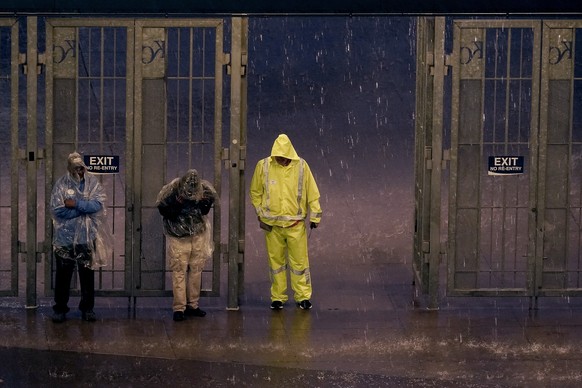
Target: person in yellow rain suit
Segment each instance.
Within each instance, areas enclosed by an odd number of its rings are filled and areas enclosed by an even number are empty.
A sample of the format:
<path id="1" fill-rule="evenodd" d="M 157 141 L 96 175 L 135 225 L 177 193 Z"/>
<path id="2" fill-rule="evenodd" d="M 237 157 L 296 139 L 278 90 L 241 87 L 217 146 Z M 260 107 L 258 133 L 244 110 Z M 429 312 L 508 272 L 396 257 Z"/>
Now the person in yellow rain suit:
<path id="1" fill-rule="evenodd" d="M 290 270 L 291 285 L 294 292 L 294 299 L 300 309 L 311 309 L 312 288 L 308 255 L 308 246 L 305 222 L 309 213 L 310 229 L 316 228 L 321 221 L 322 211 L 319 201 L 320 195 L 316 182 L 306 161 L 299 157 L 287 135 L 281 133 L 274 142 L 270 156 L 258 161 L 250 184 L 250 197 L 257 214 L 260 226 L 265 232 L 271 282 L 271 309 L 280 310 L 288 299 L 287 292 L 287 269 Z"/>

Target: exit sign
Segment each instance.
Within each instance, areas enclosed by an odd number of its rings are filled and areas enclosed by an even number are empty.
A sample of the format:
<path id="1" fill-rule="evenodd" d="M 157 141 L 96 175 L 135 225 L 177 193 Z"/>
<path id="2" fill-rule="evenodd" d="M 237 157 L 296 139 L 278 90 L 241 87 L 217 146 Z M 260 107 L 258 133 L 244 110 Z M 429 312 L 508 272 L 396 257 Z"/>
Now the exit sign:
<path id="1" fill-rule="evenodd" d="M 119 156 L 103 155 L 84 155 L 84 162 L 89 172 L 97 174 L 112 174 L 119 173 Z"/>
<path id="2" fill-rule="evenodd" d="M 524 156 L 488 156 L 488 175 L 509 175 L 524 174 Z"/>

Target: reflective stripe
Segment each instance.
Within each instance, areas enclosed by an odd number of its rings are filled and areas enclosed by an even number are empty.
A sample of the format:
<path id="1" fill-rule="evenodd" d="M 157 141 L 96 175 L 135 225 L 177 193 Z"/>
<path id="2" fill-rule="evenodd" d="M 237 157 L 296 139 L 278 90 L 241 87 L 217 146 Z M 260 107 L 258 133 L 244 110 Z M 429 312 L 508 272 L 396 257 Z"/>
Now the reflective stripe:
<path id="1" fill-rule="evenodd" d="M 263 160 L 263 173 L 264 173 L 266 197 L 265 203 L 265 210 L 266 214 L 270 214 L 270 210 L 269 181 L 269 176 L 268 172 L 269 168 L 268 169 L 270 157 L 268 157 Z"/>
<path id="2" fill-rule="evenodd" d="M 298 211 L 297 215 L 301 215 L 301 204 L 303 191 L 303 187 L 302 182 L 303 184 L 304 168 L 304 161 L 301 157 L 300 160 L 300 166 L 298 184 L 298 193 L 297 197 Z"/>
<path id="3" fill-rule="evenodd" d="M 303 217 L 301 215 L 295 216 L 272 216 L 263 214 L 262 216 L 266 219 L 274 221 L 298 221 L 303 220 Z"/>
<path id="4" fill-rule="evenodd" d="M 310 272 L 309 268 L 305 268 L 304 270 L 300 271 L 290 268 L 290 272 L 291 272 L 296 275 L 299 276 L 305 275 L 306 279 L 306 283 L 309 284 L 311 283 L 310 276 Z"/>
<path id="5" fill-rule="evenodd" d="M 283 266 L 276 269 L 271 269 L 270 271 L 272 275 L 276 275 L 277 274 L 285 271 L 288 267 L 288 265 L 287 264 L 283 265 Z"/>
<path id="6" fill-rule="evenodd" d="M 312 214 L 312 217 L 316 218 L 320 218 L 322 217 L 322 213 L 314 213 L 316 214 Z"/>

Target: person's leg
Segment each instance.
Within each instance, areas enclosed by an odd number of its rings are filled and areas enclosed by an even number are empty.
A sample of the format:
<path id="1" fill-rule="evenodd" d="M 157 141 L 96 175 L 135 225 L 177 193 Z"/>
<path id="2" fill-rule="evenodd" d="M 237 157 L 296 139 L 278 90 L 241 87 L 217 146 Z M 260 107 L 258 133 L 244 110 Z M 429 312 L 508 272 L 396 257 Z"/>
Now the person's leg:
<path id="1" fill-rule="evenodd" d="M 192 247 L 191 254 L 189 258 L 189 268 L 187 276 L 187 285 L 186 289 L 187 295 L 187 305 L 194 309 L 198 309 L 200 296 L 202 272 L 207 259 L 204 249 L 206 235 L 192 237 Z"/>
<path id="2" fill-rule="evenodd" d="M 94 274 L 94 270 L 88 267 L 91 261 L 91 251 L 88 250 L 87 246 L 77 246 L 76 249 L 78 259 L 78 263 L 77 261 L 81 293 L 81 298 L 79 304 L 79 310 L 83 312 L 92 312 L 94 308 L 94 285 L 95 281 Z"/>
<path id="3" fill-rule="evenodd" d="M 306 228 L 304 223 L 301 223 L 296 226 L 287 229 L 287 240 L 289 252 L 290 279 L 292 288 L 294 291 L 294 298 L 296 302 L 307 301 L 311 299 L 312 293 L 312 288 L 309 264 Z"/>
<path id="4" fill-rule="evenodd" d="M 55 281 L 55 293 L 54 298 L 55 304 L 53 307 L 54 312 L 66 314 L 70 310 L 68 306 L 70 291 L 70 286 L 72 277 L 76 263 L 73 259 L 70 258 L 70 252 L 65 248 L 55 251 L 56 270 Z"/>
<path id="5" fill-rule="evenodd" d="M 286 245 L 284 233 L 284 229 L 276 226 L 269 232 L 265 232 L 265 237 L 270 271 L 271 287 L 271 301 L 279 301 L 285 303 L 288 299 L 287 292 L 287 276 L 286 271 L 287 267 L 286 250 Z"/>
<path id="6" fill-rule="evenodd" d="M 185 309 L 187 300 L 186 297 L 186 275 L 188 264 L 188 260 L 191 253 L 191 245 L 190 238 L 179 238 L 168 236 L 167 238 L 168 242 L 169 264 L 172 271 L 173 293 L 173 312 L 183 312 Z"/>

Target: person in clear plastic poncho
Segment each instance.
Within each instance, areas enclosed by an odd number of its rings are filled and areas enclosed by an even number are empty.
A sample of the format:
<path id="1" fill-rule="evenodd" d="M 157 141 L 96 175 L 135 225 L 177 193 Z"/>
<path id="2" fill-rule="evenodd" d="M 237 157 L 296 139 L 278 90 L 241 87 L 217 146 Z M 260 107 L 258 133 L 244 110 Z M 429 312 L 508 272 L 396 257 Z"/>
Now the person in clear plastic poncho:
<path id="1" fill-rule="evenodd" d="M 65 314 L 70 310 L 68 306 L 71 280 L 76 267 L 78 269 L 81 292 L 81 299 L 79 305 L 83 321 L 96 321 L 94 310 L 94 270 L 107 264 L 107 258 L 111 253 L 113 242 L 105 216 L 105 205 L 106 195 L 97 177 L 88 172 L 80 154 L 74 152 L 69 155 L 67 161 L 67 168 L 68 172 L 56 181 L 51 194 L 50 204 L 53 223 L 53 247 L 56 260 L 55 299 L 53 321 L 58 323 L 65 321 Z"/>
<path id="2" fill-rule="evenodd" d="M 321 220 L 322 212 L 319 200 L 320 195 L 316 182 L 309 166 L 305 160 L 299 157 L 287 135 L 281 133 L 274 142 L 270 156 L 258 161 L 250 185 L 250 197 L 257 214 L 260 227 L 265 230 L 265 235 L 271 282 L 271 309 L 276 310 L 282 309 L 287 299 L 287 270 L 288 268 L 296 305 L 302 309 L 311 309 L 312 288 L 308 254 L 308 245 L 305 221 L 309 215 L 309 224 L 311 229 L 316 228 Z"/>
<path id="3" fill-rule="evenodd" d="M 182 321 L 188 316 L 204 317 L 207 313 L 199 308 L 199 303 L 202 271 L 207 260 L 213 254 L 212 228 L 207 215 L 217 199 L 217 193 L 213 187 L 208 181 L 201 179 L 196 169 L 189 169 L 184 176 L 176 178 L 162 188 L 157 197 L 156 205 L 163 218 L 164 233 L 168 243 L 169 263 L 172 270 L 173 294 L 173 321 Z"/>

